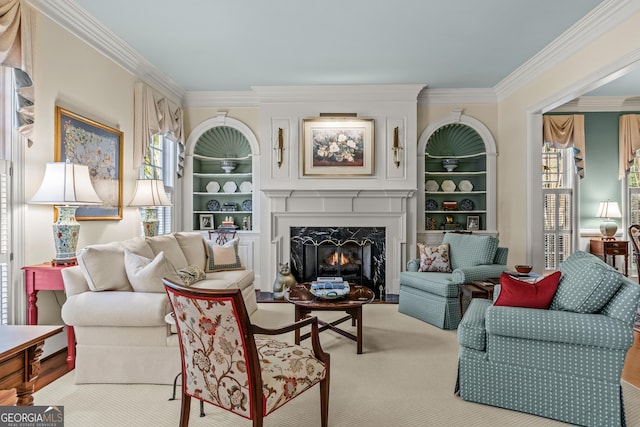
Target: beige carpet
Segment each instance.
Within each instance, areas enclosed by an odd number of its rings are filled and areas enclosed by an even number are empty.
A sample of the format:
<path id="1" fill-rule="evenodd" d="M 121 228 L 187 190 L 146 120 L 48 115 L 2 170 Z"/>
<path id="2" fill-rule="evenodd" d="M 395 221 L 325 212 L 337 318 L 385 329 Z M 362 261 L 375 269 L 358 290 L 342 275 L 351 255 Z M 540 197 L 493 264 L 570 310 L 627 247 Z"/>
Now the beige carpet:
<path id="1" fill-rule="evenodd" d="M 364 307 L 364 354 L 356 355 L 354 342 L 329 331 L 321 333 L 324 348 L 331 354 L 330 426 L 405 427 L 422 426 L 553 426 L 566 424 L 526 414 L 463 401 L 453 393 L 456 378 L 457 356 L 457 343 L 455 331 L 444 331 L 397 312 L 397 304 L 373 304 Z M 35 394 L 35 405 L 64 405 L 66 427 L 177 426 L 179 421 L 180 401 L 169 401 L 171 386 L 147 385 L 74 385 L 72 372 Z M 265 427 L 297 427 L 320 426 L 319 391 L 317 386 L 265 418 Z M 205 405 L 206 417 L 199 418 L 199 403 L 193 398 L 190 426 L 250 426 L 252 422 L 210 405 Z M 267 326 L 274 326 L 293 319 L 293 307 L 287 304 L 261 304 L 253 322 Z M 640 389 L 624 383 L 627 420 L 629 426 L 640 426 Z M 335 313 L 320 313 L 324 318 Z"/>

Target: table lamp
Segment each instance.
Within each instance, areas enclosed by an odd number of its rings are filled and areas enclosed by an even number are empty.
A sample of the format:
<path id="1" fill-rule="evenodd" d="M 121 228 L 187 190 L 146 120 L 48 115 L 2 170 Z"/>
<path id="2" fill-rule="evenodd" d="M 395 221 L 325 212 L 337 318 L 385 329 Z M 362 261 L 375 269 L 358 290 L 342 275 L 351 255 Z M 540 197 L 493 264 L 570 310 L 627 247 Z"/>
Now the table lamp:
<path id="1" fill-rule="evenodd" d="M 607 200 L 607 201 L 600 202 L 598 211 L 596 217 L 605 219 L 600 226 L 600 231 L 601 231 L 603 240 L 614 240 L 617 229 L 617 224 L 610 218 L 621 218 L 622 216 L 618 203 Z"/>
<path id="2" fill-rule="evenodd" d="M 158 221 L 156 207 L 161 206 L 171 206 L 171 202 L 167 196 L 164 188 L 164 184 L 161 180 L 153 179 L 137 179 L 134 197 L 128 206 L 142 208 L 144 211 L 142 222 L 145 235 L 150 237 L 158 235 Z"/>
<path id="3" fill-rule="evenodd" d="M 76 251 L 80 227 L 75 217 L 75 213 L 78 206 L 89 205 L 99 205 L 104 203 L 97 194 L 91 182 L 88 166 L 77 164 L 61 162 L 50 162 L 46 164 L 45 174 L 39 188 L 33 197 L 28 202 L 32 204 L 45 204 L 54 205 L 58 212 L 57 221 L 53 223 L 54 242 L 56 250 L 56 256 L 52 261 L 52 265 L 70 265 L 76 263 Z"/>

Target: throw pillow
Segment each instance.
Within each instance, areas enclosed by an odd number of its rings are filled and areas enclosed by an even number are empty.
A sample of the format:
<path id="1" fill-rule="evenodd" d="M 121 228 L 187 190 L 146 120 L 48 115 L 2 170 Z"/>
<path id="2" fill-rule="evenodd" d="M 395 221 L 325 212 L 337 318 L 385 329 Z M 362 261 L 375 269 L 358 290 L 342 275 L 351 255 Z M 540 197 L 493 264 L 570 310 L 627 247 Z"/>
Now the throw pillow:
<path id="1" fill-rule="evenodd" d="M 622 284 L 621 274 L 594 255 L 581 251 L 576 251 L 560 264 L 559 269 L 562 273 L 562 278 L 559 284 L 557 292 L 552 302 L 551 309 L 583 313 L 598 313 L 611 299 L 618 290 Z"/>
<path id="2" fill-rule="evenodd" d="M 125 271 L 124 260 L 124 250 L 120 243 L 116 242 L 111 243 L 91 245 L 80 250 L 77 255 L 78 262 L 89 287 L 93 291 L 131 291 L 132 289 Z"/>
<path id="3" fill-rule="evenodd" d="M 152 292 L 161 293 L 165 292 L 162 280 L 165 277 L 177 283 L 182 283 L 180 276 L 177 273 L 173 266 L 161 251 L 153 260 L 133 253 L 125 249 L 125 268 L 129 281 L 135 292 Z"/>
<path id="4" fill-rule="evenodd" d="M 431 247 L 418 242 L 418 248 L 420 263 L 419 271 L 424 272 L 451 272 L 449 256 L 449 244 L 443 244 Z"/>
<path id="5" fill-rule="evenodd" d="M 495 306 L 506 306 L 530 308 L 544 309 L 548 309 L 557 289 L 562 274 L 558 270 L 534 283 L 530 283 L 516 279 L 508 274 L 502 273 L 500 280 L 500 292 L 494 303 Z"/>
<path id="6" fill-rule="evenodd" d="M 198 265 L 192 265 L 179 270 L 178 269 L 178 274 L 182 281 L 185 286 L 190 286 L 194 283 L 206 279 L 206 274 L 202 268 Z"/>
<path id="7" fill-rule="evenodd" d="M 204 240 L 205 248 L 207 252 L 208 259 L 207 260 L 206 272 L 211 272 L 233 270 L 243 270 L 244 268 L 241 263 L 238 253 L 239 238 L 235 238 L 224 244 L 220 245 L 210 240 Z"/>

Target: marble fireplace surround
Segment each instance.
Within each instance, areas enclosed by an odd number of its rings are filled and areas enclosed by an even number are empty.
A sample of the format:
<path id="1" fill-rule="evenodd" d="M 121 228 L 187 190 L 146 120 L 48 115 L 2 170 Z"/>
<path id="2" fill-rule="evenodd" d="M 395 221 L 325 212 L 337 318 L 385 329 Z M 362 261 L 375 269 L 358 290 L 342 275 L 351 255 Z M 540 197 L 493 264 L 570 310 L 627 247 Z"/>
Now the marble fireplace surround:
<path id="1" fill-rule="evenodd" d="M 264 205 L 269 207 L 270 225 L 270 242 L 266 248 L 264 260 L 269 260 L 270 277 L 274 277 L 279 262 L 289 262 L 291 255 L 291 227 L 376 227 L 385 229 L 385 284 L 386 294 L 399 294 L 399 277 L 402 265 L 406 264 L 407 223 L 409 202 L 415 190 L 262 190 L 269 202 Z"/>

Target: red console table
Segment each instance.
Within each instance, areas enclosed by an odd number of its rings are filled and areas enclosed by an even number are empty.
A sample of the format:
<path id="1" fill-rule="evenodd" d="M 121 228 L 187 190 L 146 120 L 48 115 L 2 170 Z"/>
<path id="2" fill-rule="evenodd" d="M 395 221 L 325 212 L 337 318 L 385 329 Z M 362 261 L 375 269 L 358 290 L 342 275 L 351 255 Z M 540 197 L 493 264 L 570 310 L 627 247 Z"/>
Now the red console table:
<path id="1" fill-rule="evenodd" d="M 25 287 L 28 301 L 27 310 L 27 325 L 38 325 L 37 293 L 41 290 L 64 290 L 63 279 L 62 280 L 61 270 L 69 266 L 54 266 L 49 263 L 39 264 L 40 265 L 26 266 L 22 268 L 25 272 Z M 75 334 L 72 326 L 67 325 L 67 336 L 68 352 L 67 363 L 69 370 L 73 370 L 75 366 Z"/>

